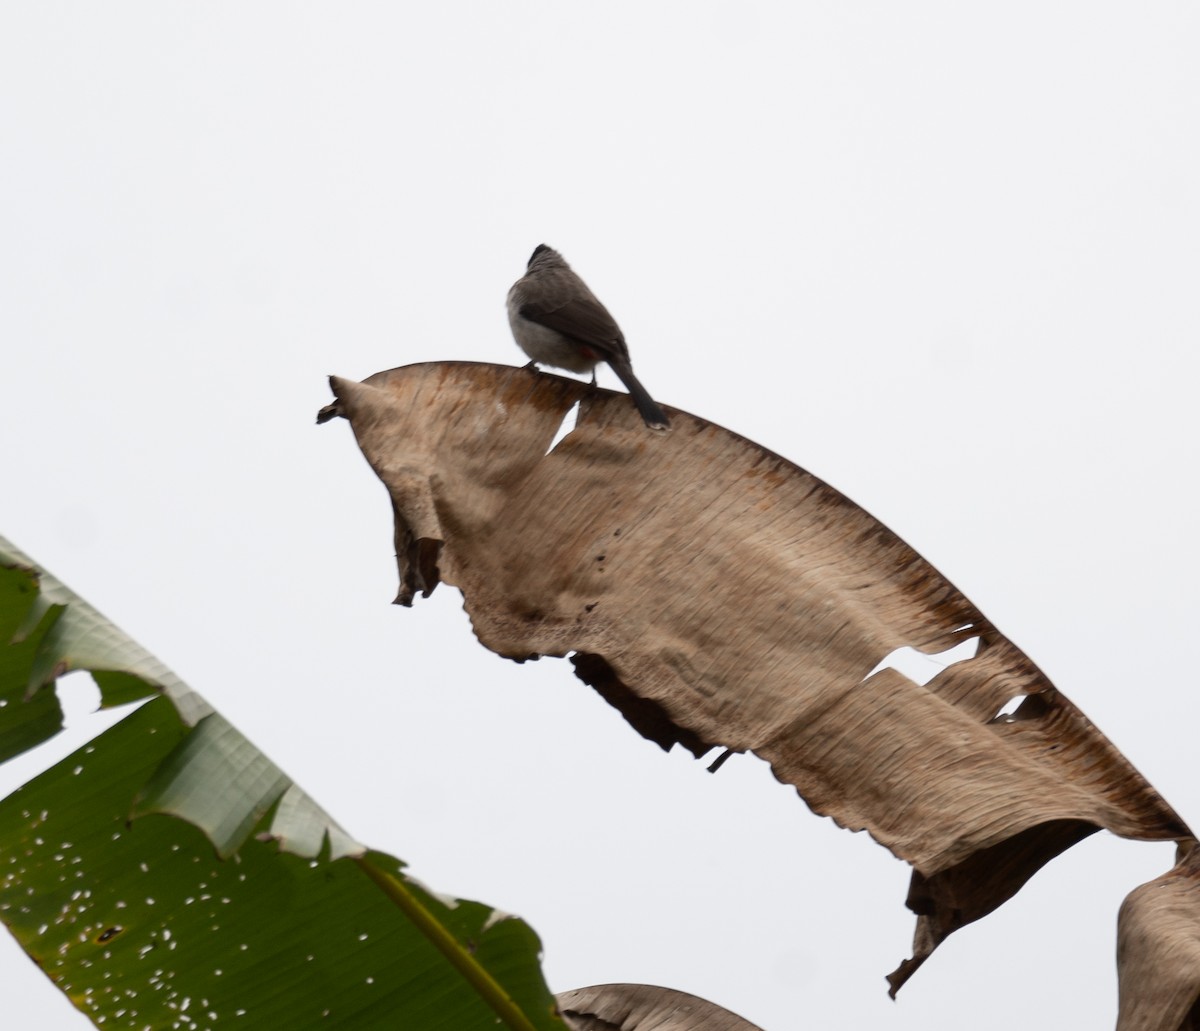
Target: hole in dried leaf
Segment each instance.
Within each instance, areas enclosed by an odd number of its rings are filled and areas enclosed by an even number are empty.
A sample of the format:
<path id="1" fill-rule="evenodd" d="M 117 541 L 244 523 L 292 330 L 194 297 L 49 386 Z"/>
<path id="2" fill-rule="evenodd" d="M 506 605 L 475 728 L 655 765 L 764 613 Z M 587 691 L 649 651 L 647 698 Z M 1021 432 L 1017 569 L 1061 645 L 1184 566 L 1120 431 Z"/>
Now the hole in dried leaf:
<path id="1" fill-rule="evenodd" d="M 576 402 L 565 414 L 555 435 L 545 453 L 550 454 L 567 435 L 576 428 L 580 403 Z"/>
<path id="2" fill-rule="evenodd" d="M 954 664 L 971 659 L 977 654 L 980 642 L 980 637 L 972 637 L 940 653 L 926 653 L 909 646 L 898 648 L 885 657 L 864 679 L 868 679 L 884 669 L 890 668 L 921 686 L 925 686 L 944 669 Z"/>
<path id="3" fill-rule="evenodd" d="M 988 723 L 995 724 L 1009 724 L 1042 717 L 1049 707 L 1043 695 L 1039 694 L 1028 695 L 1018 694 L 1008 700 Z"/>
<path id="4" fill-rule="evenodd" d="M 1020 705 L 1028 696 L 1023 694 L 1019 694 L 1009 699 L 996 713 L 991 722 L 997 722 L 1001 721 L 1010 722 L 1008 718 L 1013 716 Z"/>

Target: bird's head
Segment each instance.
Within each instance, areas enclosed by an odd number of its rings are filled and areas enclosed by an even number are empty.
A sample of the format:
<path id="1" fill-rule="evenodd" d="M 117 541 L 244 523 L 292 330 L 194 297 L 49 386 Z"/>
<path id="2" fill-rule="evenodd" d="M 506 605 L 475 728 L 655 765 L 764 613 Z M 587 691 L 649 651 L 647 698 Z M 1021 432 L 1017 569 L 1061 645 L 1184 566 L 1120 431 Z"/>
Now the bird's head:
<path id="1" fill-rule="evenodd" d="M 547 264 L 560 263 L 565 264 L 560 254 L 552 248 L 543 243 L 538 245 L 533 252 L 527 264 L 527 269 L 532 269 L 535 263 L 543 265 Z"/>

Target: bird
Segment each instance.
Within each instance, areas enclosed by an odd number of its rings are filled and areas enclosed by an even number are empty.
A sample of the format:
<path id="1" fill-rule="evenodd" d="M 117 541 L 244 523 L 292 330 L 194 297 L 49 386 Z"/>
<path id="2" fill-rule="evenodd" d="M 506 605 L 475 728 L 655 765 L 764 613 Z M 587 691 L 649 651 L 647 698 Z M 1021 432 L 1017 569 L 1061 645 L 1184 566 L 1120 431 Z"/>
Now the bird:
<path id="1" fill-rule="evenodd" d="M 613 317 L 557 251 L 545 244 L 539 244 L 532 253 L 525 273 L 511 288 L 507 296 L 508 319 L 515 341 L 531 360 L 527 368 L 535 369 L 539 363 L 579 373 L 591 371 L 595 382 L 595 367 L 601 361 L 607 362 L 627 388 L 638 411 L 649 429 L 669 429 L 669 418 L 634 375 L 625 338 Z"/>

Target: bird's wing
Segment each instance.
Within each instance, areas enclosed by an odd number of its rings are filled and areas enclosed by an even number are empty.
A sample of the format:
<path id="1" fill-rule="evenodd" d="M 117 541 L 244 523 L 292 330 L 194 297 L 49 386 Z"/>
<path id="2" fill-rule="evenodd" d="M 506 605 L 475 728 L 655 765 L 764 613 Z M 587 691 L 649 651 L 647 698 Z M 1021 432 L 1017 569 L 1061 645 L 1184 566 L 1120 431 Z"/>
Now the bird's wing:
<path id="1" fill-rule="evenodd" d="M 599 356 L 606 359 L 609 355 L 627 356 L 627 350 L 622 333 L 613 318 L 599 302 L 588 298 L 575 298 L 556 306 L 545 306 L 534 303 L 524 303 L 519 310 L 519 314 L 526 319 L 551 329 L 581 345 L 595 350 Z"/>

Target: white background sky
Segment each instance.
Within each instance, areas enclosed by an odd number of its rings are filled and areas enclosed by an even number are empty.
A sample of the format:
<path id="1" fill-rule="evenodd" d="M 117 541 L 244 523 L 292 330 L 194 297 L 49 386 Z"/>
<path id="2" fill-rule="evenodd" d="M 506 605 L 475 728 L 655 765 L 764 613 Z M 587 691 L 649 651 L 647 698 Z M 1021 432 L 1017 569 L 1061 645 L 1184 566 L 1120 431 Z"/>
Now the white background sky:
<path id="1" fill-rule="evenodd" d="M 522 914 L 542 933 L 552 989 L 628 979 L 696 992 L 772 1030 L 1104 1028 L 1115 1016 L 1115 915 L 1124 893 L 1170 867 L 1172 848 L 1096 835 L 1051 864 L 999 912 L 952 937 L 891 1004 L 882 976 L 909 954 L 908 869 L 870 841 L 815 817 L 755 759 L 737 756 L 718 774 L 643 741 L 559 660 L 517 667 L 483 650 L 449 588 L 405 611 L 395 607 L 389 503 L 343 423 L 314 427 L 328 372 L 356 378 L 410 362 L 449 358 L 522 364 L 503 317 L 504 294 L 539 241 L 559 247 L 622 323 L 641 379 L 658 399 L 735 429 L 825 478 L 888 524 L 946 574 L 1105 731 L 1185 818 L 1200 822 L 1194 625 L 1197 612 L 1197 284 L 1200 280 L 1200 8 L 1191 3 L 480 3 L 8 3 L 0 18 L 0 529 L 198 688 L 361 839 L 405 858 L 429 885 Z M 0 948 L 5 1027 L 71 1029 L 87 1025 L 4 935 Z"/>

